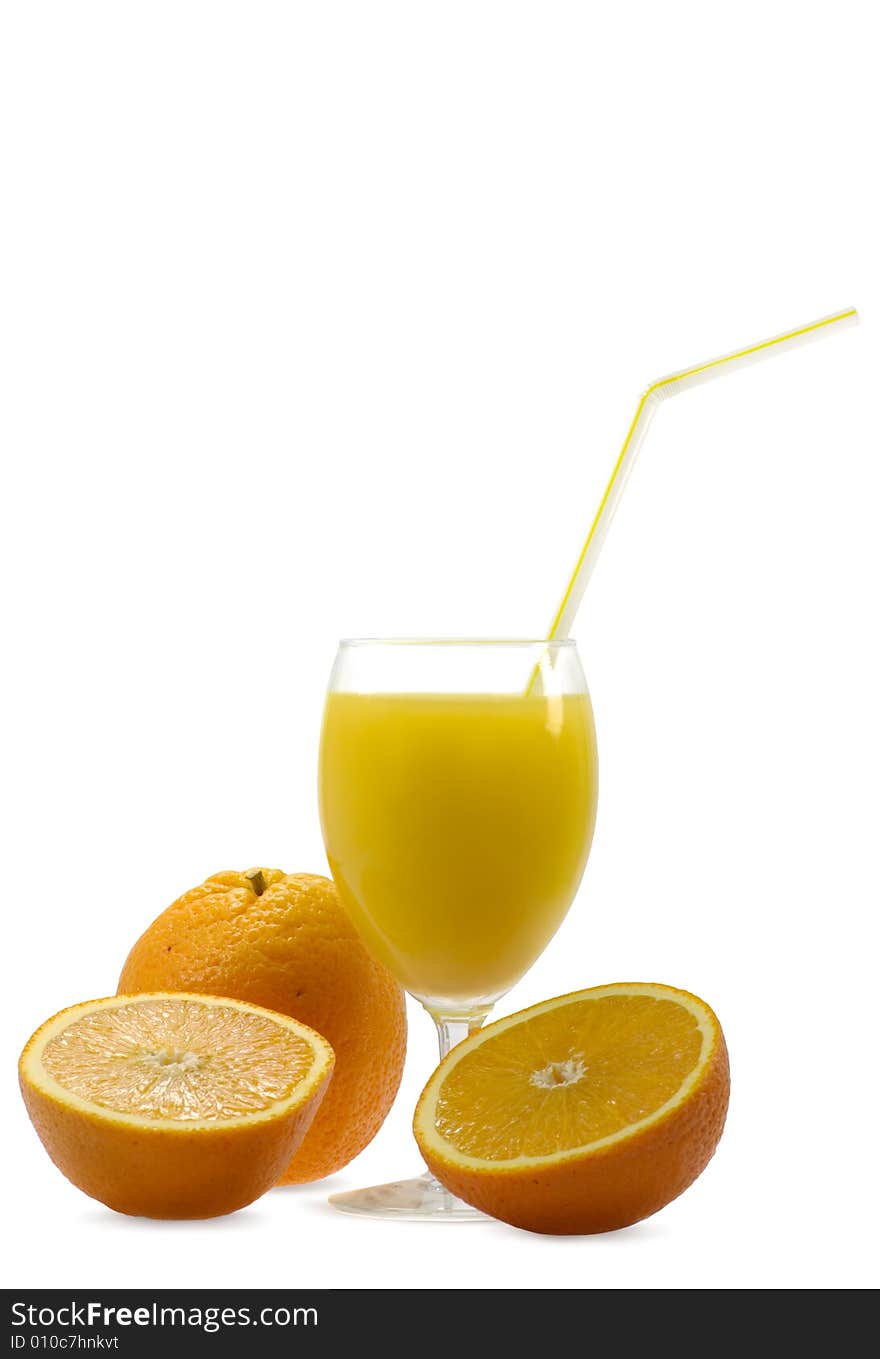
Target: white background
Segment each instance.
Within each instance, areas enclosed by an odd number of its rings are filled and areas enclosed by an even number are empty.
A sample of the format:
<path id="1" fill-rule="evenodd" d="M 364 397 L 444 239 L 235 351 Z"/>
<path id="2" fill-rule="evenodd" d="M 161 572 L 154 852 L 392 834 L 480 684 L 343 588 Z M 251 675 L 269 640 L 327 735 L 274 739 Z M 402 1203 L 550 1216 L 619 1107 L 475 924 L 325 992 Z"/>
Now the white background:
<path id="1" fill-rule="evenodd" d="M 5 1236 L 14 1244 L 8 1285 L 864 1288 L 876 1282 L 878 663 L 878 307 L 874 46 L 867 3 L 632 4 L 407 3 L 114 3 L 6 3 L 0 29 L 3 694 Z M 376 1142 L 332 1184 L 277 1192 L 225 1221 L 177 1225 L 125 1220 L 79 1194 L 53 1169 L 29 1126 L 15 1086 L 14 1059 L 33 1027 L 65 1004 L 113 991 L 128 946 L 155 913 L 213 870 L 256 863 L 324 870 L 313 783 L 323 688 L 340 634 L 540 635 L 551 617 L 641 388 L 661 374 L 855 302 L 863 326 L 679 398 L 660 411 L 575 628 L 597 711 L 601 766 L 600 820 L 585 881 L 562 931 L 500 1010 L 619 978 L 669 981 L 703 994 L 723 1019 L 734 1067 L 730 1121 L 715 1162 L 690 1192 L 650 1222 L 606 1238 L 542 1239 L 498 1225 L 397 1225 L 346 1219 L 324 1207 L 326 1192 L 417 1170 L 409 1114 L 434 1057 L 430 1024 L 413 1006 L 408 1070 L 398 1103 Z"/>

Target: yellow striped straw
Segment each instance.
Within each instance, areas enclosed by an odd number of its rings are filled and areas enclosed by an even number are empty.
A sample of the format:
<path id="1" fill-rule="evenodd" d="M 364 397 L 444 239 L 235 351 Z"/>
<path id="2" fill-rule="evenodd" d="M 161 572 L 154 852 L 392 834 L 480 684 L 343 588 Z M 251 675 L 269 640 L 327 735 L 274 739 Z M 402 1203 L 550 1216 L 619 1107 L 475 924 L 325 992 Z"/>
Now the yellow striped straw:
<path id="1" fill-rule="evenodd" d="M 654 381 L 641 397 L 576 565 L 551 625 L 548 640 L 564 639 L 568 636 L 590 577 L 655 411 L 662 401 L 696 385 L 836 331 L 859 320 L 856 308 L 847 308 L 826 317 L 736 350 L 717 358 L 697 364 Z"/>

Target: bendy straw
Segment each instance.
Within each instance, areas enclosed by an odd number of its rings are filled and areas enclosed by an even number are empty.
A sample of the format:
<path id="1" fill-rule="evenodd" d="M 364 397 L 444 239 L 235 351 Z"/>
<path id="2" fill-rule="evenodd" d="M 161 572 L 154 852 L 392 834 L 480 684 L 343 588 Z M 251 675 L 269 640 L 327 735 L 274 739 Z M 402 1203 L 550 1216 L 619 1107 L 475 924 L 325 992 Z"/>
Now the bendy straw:
<path id="1" fill-rule="evenodd" d="M 642 395 L 583 547 L 548 634 L 548 640 L 562 639 L 568 636 L 580 603 L 653 416 L 662 401 L 694 386 L 828 334 L 859 321 L 856 308 L 848 308 L 823 318 L 731 352 L 721 357 L 694 365 L 654 381 Z"/>

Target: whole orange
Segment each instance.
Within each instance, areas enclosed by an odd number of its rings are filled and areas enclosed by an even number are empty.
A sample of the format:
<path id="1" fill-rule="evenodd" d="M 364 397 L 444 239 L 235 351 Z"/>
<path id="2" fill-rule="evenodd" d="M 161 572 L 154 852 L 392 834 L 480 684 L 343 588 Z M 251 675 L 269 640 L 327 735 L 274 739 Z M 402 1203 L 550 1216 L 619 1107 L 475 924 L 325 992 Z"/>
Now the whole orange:
<path id="1" fill-rule="evenodd" d="M 318 1031 L 331 1043 L 337 1059 L 332 1080 L 309 1132 L 279 1183 L 303 1183 L 320 1179 L 341 1169 L 371 1141 L 389 1112 L 400 1083 L 405 1056 L 406 1022 L 404 993 L 392 975 L 368 952 L 347 917 L 331 881 L 315 874 L 288 875 L 277 869 L 257 869 L 247 872 L 220 872 L 182 896 L 158 917 L 133 946 L 118 981 L 120 993 L 164 990 L 226 996 L 287 1014 Z"/>

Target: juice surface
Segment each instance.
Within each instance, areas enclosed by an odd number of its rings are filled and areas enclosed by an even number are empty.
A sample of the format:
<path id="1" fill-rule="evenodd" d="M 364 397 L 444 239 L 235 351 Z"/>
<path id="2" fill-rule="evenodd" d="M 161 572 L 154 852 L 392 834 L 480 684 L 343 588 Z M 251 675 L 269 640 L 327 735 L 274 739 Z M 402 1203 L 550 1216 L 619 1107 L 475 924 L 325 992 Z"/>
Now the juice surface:
<path id="1" fill-rule="evenodd" d="M 586 864 L 595 821 L 598 759 L 589 696 L 380 694 L 333 692 L 327 699 L 321 745 L 320 804 L 324 837 L 332 874 L 352 919 L 370 947 L 410 992 L 436 1011 L 477 1008 L 498 998 L 518 980 L 543 950 L 568 910 Z"/>

